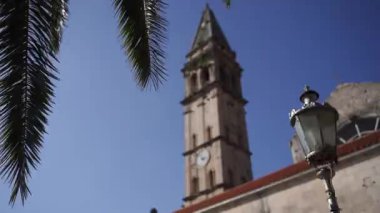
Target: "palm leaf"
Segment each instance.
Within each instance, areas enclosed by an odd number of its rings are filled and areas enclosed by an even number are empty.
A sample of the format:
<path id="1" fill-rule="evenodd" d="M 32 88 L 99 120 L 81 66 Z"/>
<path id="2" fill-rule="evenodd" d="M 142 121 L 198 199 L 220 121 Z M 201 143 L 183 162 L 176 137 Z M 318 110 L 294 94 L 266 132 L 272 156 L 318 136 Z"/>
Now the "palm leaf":
<path id="1" fill-rule="evenodd" d="M 224 0 L 225 4 L 227 7 L 228 9 L 231 5 L 231 0 Z"/>
<path id="2" fill-rule="evenodd" d="M 65 19 L 67 8 L 67 0 L 1 0 L 0 7 L 0 132 L 0 175 L 12 185 L 12 189 L 9 203 L 13 205 L 19 194 L 23 204 L 30 192 L 28 185 L 31 169 L 35 169 L 40 161 L 39 153 L 43 142 L 43 136 L 47 122 L 47 116 L 50 112 L 53 94 L 53 80 L 57 79 L 56 74 L 57 70 L 53 63 L 57 60 L 55 55 L 59 49 L 63 23 Z"/>
<path id="3" fill-rule="evenodd" d="M 166 33 L 167 21 L 162 15 L 167 5 L 161 0 L 113 0 L 116 13 L 118 17 L 120 34 L 123 48 L 132 64 L 136 80 L 141 89 L 151 85 L 156 89 L 166 77 L 166 72 L 164 64 L 164 59 L 165 57 L 163 49 L 166 39 L 165 35 Z"/>

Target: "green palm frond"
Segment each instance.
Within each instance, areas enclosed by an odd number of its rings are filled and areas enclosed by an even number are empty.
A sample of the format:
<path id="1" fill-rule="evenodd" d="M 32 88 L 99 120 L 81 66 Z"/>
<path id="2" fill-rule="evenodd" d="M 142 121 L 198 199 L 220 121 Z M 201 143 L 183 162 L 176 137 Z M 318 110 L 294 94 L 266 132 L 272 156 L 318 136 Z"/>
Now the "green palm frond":
<path id="1" fill-rule="evenodd" d="M 228 8 L 231 6 L 231 0 L 224 0 L 225 3 Z"/>
<path id="2" fill-rule="evenodd" d="M 166 72 L 164 64 L 165 55 L 163 49 L 166 39 L 167 23 L 166 19 L 162 16 L 166 7 L 166 3 L 161 0 L 113 0 L 116 13 L 118 17 L 120 34 L 123 48 L 132 64 L 135 75 L 136 81 L 141 88 L 145 88 L 149 85 L 152 85 L 156 90 L 166 76 Z"/>
<path id="3" fill-rule="evenodd" d="M 40 161 L 39 153 L 43 142 L 43 136 L 47 122 L 47 116 L 50 112 L 53 94 L 53 80 L 57 79 L 56 74 L 57 70 L 53 63 L 57 60 L 55 55 L 59 49 L 63 24 L 65 20 L 67 9 L 67 0 L 1 0 L 0 7 L 0 133 L 0 175 L 12 185 L 10 204 L 14 204 L 19 194 L 23 204 L 30 192 L 28 185 L 28 178 L 30 177 L 31 169 L 35 169 Z"/>

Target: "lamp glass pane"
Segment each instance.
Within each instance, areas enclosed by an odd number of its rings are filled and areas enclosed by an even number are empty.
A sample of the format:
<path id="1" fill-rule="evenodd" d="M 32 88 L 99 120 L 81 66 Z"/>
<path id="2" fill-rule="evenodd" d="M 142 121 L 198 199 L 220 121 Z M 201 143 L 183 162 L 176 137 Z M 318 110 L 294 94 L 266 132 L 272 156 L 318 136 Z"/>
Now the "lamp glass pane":
<path id="1" fill-rule="evenodd" d="M 310 153 L 310 150 L 305 138 L 303 130 L 301 124 L 300 124 L 298 116 L 297 115 L 296 120 L 294 127 L 299 138 L 302 149 L 305 156 L 309 153 Z"/>
<path id="2" fill-rule="evenodd" d="M 300 123 L 302 127 L 303 132 L 306 144 L 308 145 L 309 149 L 310 152 L 314 151 L 318 151 L 322 150 L 323 146 L 318 115 L 315 110 L 310 110 L 299 115 Z"/>
<path id="3" fill-rule="evenodd" d="M 331 147 L 335 147 L 336 145 L 336 115 L 334 111 L 330 110 L 321 110 L 319 114 L 319 121 L 321 128 L 322 135 L 323 137 L 323 141 L 324 145 Z"/>

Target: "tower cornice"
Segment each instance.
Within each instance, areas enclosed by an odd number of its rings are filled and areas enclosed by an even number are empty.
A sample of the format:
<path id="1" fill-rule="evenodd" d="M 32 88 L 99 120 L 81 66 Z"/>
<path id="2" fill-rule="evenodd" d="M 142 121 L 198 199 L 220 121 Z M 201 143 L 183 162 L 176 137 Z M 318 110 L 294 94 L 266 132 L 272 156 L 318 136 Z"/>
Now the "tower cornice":
<path id="1" fill-rule="evenodd" d="M 211 37 L 201 43 L 196 47 L 190 50 L 188 54 L 185 56 L 188 58 L 192 56 L 192 55 L 198 51 L 203 49 L 204 48 L 209 44 L 211 44 L 216 47 L 219 49 L 217 50 L 221 50 L 234 59 L 236 58 L 236 52 L 229 48 L 227 49 L 220 45 L 216 37 L 215 36 L 211 36 Z"/>
<path id="2" fill-rule="evenodd" d="M 213 138 L 210 140 L 206 142 L 205 142 L 198 146 L 193 148 L 193 149 L 183 152 L 183 156 L 191 155 L 192 154 L 203 148 L 211 146 L 214 143 L 220 141 L 228 145 L 241 152 L 250 156 L 252 155 L 252 151 L 251 153 L 248 149 L 246 149 L 240 146 L 235 143 L 228 141 L 226 137 L 222 136 L 218 136 L 218 137 Z"/>
<path id="3" fill-rule="evenodd" d="M 240 96 L 240 97 L 234 95 L 227 91 L 223 86 L 220 81 L 216 81 L 207 85 L 200 90 L 192 94 L 185 98 L 180 102 L 182 105 L 186 105 L 198 99 L 199 98 L 203 97 L 213 89 L 215 88 L 219 88 L 220 89 L 224 92 L 230 95 L 233 99 L 242 104 L 243 104 L 243 106 L 247 104 L 248 102 L 247 100 Z"/>
<path id="4" fill-rule="evenodd" d="M 216 58 L 216 55 L 222 53 L 230 62 L 230 63 L 234 64 L 241 73 L 243 70 L 240 65 L 240 64 L 236 62 L 236 56 L 235 52 L 232 52 L 228 50 L 224 50 L 220 48 L 220 46 L 214 44 L 212 40 L 208 41 L 203 47 L 200 47 L 193 52 L 188 53 L 188 58 L 190 58 L 189 54 L 190 55 L 195 54 L 196 51 L 201 51 L 202 48 L 209 44 L 211 44 L 212 45 L 210 49 L 200 54 L 196 57 L 190 59 L 185 63 L 183 68 L 181 70 L 183 73 L 200 67 L 209 65 L 210 64 L 206 62 L 204 62 L 209 60 L 210 59 Z"/>

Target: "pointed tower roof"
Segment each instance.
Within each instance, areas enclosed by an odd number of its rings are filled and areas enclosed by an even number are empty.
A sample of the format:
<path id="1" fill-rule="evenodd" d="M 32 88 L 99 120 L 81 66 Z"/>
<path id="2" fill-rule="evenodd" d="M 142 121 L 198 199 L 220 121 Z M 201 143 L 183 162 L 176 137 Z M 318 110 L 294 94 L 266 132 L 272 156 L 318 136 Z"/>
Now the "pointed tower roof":
<path id="1" fill-rule="evenodd" d="M 216 40 L 220 45 L 224 46 L 228 49 L 230 49 L 229 45 L 225 36 L 220 26 L 217 21 L 213 12 L 208 5 L 207 3 L 204 11 L 194 40 L 192 46 L 191 50 L 193 50 L 205 43 L 207 41 L 212 38 Z"/>

